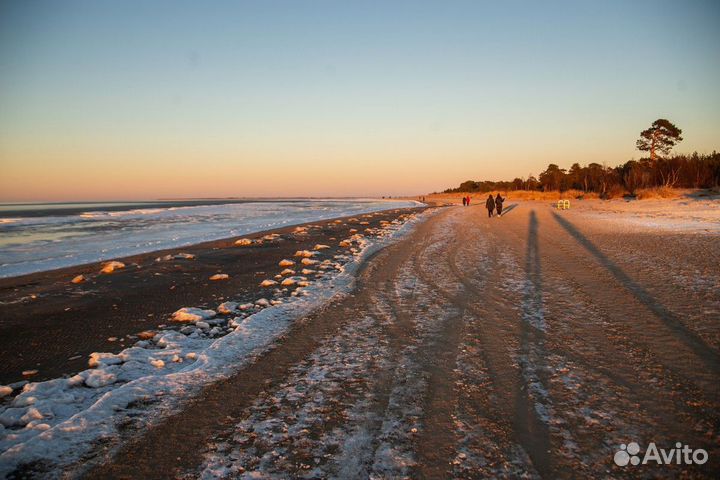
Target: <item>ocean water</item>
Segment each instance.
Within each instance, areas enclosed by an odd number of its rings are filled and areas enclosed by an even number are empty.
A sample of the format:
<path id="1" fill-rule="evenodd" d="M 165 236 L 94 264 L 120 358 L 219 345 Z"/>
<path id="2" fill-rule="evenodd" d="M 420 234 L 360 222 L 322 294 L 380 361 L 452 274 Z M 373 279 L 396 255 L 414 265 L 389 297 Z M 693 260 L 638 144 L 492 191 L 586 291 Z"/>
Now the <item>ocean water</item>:
<path id="1" fill-rule="evenodd" d="M 394 200 L 376 200 L 368 199 L 350 200 L 334 200 L 249 201 L 236 203 L 202 204 L 195 202 L 165 202 L 80 204 L 0 205 L 0 277 L 8 277 L 110 259 L 162 249 L 191 245 L 196 243 L 241 235 L 298 224 L 395 208 L 417 206 L 417 202 Z"/>

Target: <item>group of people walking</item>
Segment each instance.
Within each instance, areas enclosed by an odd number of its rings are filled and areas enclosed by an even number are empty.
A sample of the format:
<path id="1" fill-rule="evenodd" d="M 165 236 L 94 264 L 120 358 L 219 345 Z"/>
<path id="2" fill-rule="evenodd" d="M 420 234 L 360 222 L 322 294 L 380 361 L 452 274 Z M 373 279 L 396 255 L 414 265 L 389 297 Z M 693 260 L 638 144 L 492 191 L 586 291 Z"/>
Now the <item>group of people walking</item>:
<path id="1" fill-rule="evenodd" d="M 494 199 L 491 193 L 485 201 L 485 206 L 488 210 L 488 217 L 492 217 L 494 212 L 497 210 L 498 217 L 502 216 L 502 205 L 505 200 L 504 198 L 500 196 L 499 192 Z M 463 197 L 463 207 L 470 207 L 470 195 L 466 196 L 468 197 Z"/>
<path id="2" fill-rule="evenodd" d="M 488 216 L 493 218 L 494 211 L 497 211 L 497 215 L 500 216 L 502 215 L 503 202 L 506 200 L 498 193 L 494 199 L 491 193 L 487 199 L 485 204 L 488 211 Z M 470 197 L 469 195 L 462 198 L 463 206 L 470 206 Z"/>
<path id="3" fill-rule="evenodd" d="M 502 205 L 505 199 L 498 193 L 494 200 L 491 193 L 486 201 L 486 207 L 488 211 L 488 216 L 491 217 L 493 216 L 493 211 L 497 209 L 497 215 L 500 216 L 502 215 Z"/>

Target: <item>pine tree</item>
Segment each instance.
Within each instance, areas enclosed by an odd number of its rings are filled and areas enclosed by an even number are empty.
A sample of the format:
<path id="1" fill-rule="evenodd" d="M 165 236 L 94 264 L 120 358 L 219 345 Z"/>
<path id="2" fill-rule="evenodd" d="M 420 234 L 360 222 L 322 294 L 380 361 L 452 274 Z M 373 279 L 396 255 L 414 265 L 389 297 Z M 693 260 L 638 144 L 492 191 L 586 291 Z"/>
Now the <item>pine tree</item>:
<path id="1" fill-rule="evenodd" d="M 667 119 L 659 119 L 652 123 L 651 127 L 641 132 L 640 137 L 636 143 L 637 148 L 642 151 L 649 151 L 651 160 L 654 162 L 657 158 L 658 152 L 666 156 L 676 144 L 683 140 L 681 136 L 682 130 L 677 127 Z"/>

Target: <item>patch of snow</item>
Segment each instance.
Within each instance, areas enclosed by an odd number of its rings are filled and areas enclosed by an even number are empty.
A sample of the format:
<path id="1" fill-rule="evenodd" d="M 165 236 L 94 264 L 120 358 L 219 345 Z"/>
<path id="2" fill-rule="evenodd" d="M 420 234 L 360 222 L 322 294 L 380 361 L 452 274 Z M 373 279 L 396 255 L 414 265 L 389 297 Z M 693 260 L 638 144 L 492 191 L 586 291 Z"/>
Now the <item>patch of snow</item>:
<path id="1" fill-rule="evenodd" d="M 213 310 L 204 310 L 199 308 L 191 307 L 183 307 L 172 314 L 172 319 L 177 322 L 196 322 L 198 321 L 212 318 L 216 316 L 216 312 Z"/>

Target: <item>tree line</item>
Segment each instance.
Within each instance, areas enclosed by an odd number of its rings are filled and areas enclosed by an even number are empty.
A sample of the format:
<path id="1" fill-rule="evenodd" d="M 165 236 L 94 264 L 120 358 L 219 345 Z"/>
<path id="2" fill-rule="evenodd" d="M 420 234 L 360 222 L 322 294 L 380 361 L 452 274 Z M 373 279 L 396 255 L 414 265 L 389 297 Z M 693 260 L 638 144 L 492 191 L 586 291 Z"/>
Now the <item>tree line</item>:
<path id="1" fill-rule="evenodd" d="M 680 129 L 666 119 L 659 119 L 641 133 L 637 145 L 638 150 L 650 152 L 650 157 L 637 160 L 631 160 L 622 165 L 613 167 L 592 163 L 582 166 L 576 162 L 568 169 L 561 168 L 555 164 L 551 164 L 536 177 L 530 174 L 527 178 L 516 178 L 511 181 L 478 181 L 468 180 L 456 188 L 447 189 L 444 193 L 506 191 L 514 190 L 559 191 L 576 190 L 586 192 L 594 192 L 605 198 L 627 193 L 634 195 L 637 190 L 658 187 L 687 188 L 711 188 L 720 186 L 720 153 L 681 155 L 668 156 L 672 147 L 682 140 Z"/>

